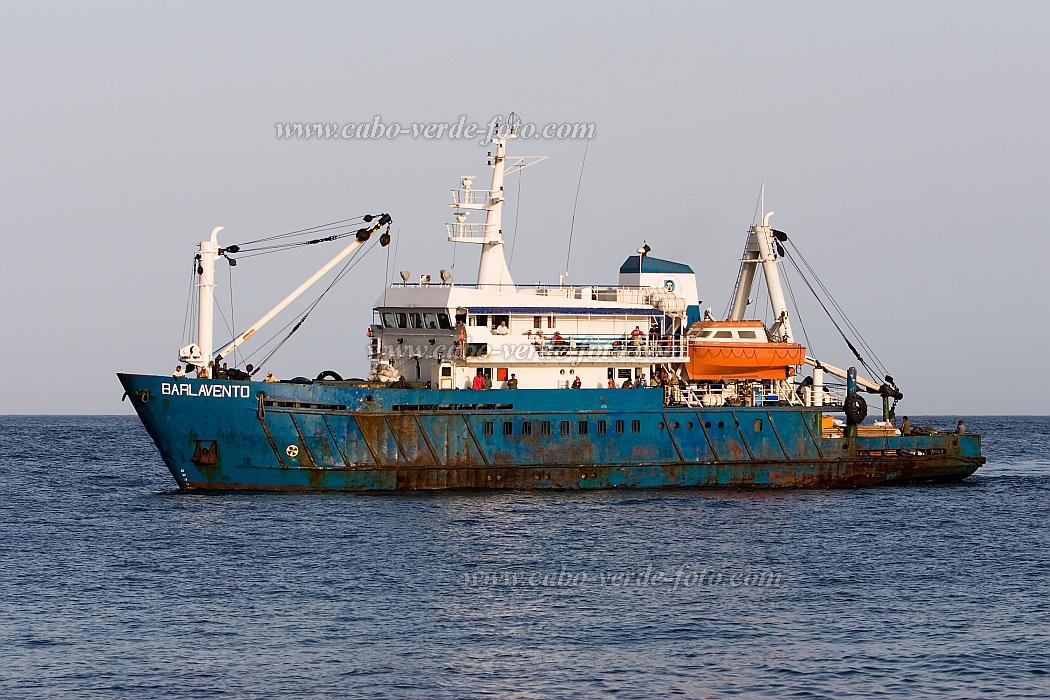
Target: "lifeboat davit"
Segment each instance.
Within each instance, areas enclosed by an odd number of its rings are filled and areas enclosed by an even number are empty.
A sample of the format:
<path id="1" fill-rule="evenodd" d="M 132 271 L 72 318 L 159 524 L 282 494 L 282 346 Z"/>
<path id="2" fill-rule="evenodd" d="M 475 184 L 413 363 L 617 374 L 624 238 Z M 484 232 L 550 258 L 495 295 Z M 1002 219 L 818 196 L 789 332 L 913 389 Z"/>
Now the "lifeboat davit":
<path id="1" fill-rule="evenodd" d="M 702 321 L 690 327 L 689 334 L 687 374 L 691 380 L 713 381 L 732 379 L 785 379 L 793 374 L 795 367 L 804 363 L 806 349 L 802 344 L 770 341 L 762 321 Z"/>

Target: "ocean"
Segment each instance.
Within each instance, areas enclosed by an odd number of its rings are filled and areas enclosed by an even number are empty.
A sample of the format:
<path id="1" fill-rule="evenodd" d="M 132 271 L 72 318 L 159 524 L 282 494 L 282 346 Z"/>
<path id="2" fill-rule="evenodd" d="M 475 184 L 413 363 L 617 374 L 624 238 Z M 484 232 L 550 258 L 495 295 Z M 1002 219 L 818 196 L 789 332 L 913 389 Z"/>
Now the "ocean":
<path id="1" fill-rule="evenodd" d="M 133 698 L 498 697 L 1048 697 L 1050 689 L 1050 417 L 971 417 L 968 428 L 984 435 L 988 465 L 959 484 L 826 491 L 451 492 L 403 494 L 191 494 L 179 490 L 135 417 L 7 417 L 0 417 L 0 698 L 77 697 Z M 956 416 L 912 418 L 912 422 L 952 429 Z"/>

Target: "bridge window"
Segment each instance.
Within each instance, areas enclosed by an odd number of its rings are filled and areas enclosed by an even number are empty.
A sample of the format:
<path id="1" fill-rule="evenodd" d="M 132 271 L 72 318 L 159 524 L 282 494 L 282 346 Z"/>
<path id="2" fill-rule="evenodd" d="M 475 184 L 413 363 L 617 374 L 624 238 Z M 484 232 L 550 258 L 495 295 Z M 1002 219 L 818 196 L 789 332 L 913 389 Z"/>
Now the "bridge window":
<path id="1" fill-rule="evenodd" d="M 739 330 L 739 337 L 742 339 L 757 339 L 756 331 L 751 330 Z"/>
<path id="2" fill-rule="evenodd" d="M 409 314 L 410 326 L 414 329 L 420 329 L 424 328 L 422 314 L 417 312 L 413 312 Z"/>
<path id="3" fill-rule="evenodd" d="M 397 324 L 395 314 L 391 312 L 385 312 L 382 314 L 383 326 L 387 328 L 393 328 L 397 327 Z"/>
<path id="4" fill-rule="evenodd" d="M 542 316 L 533 316 L 533 329 L 542 329 Z"/>
<path id="5" fill-rule="evenodd" d="M 438 321 L 438 325 L 440 329 L 451 329 L 451 326 L 448 314 L 443 312 L 437 314 Z"/>
<path id="6" fill-rule="evenodd" d="M 396 313 L 397 325 L 398 328 L 407 328 L 408 326 L 406 313 L 400 312 L 402 313 Z"/>
<path id="7" fill-rule="evenodd" d="M 434 330 L 438 328 L 437 314 L 432 312 L 428 312 L 424 314 L 425 324 L 426 329 Z"/>
<path id="8" fill-rule="evenodd" d="M 470 325 L 478 327 L 483 327 L 487 325 L 488 321 L 488 315 L 476 315 L 470 317 Z"/>
<path id="9" fill-rule="evenodd" d="M 723 331 L 719 331 L 714 334 L 714 338 L 724 339 L 728 339 L 733 337 L 732 331 L 724 330 Z"/>

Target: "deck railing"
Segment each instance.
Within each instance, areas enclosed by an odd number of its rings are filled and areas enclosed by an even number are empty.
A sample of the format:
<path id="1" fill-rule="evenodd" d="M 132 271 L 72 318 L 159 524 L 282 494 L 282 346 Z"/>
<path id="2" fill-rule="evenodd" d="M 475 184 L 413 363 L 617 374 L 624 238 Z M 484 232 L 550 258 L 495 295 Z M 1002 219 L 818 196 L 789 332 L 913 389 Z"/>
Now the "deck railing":
<path id="1" fill-rule="evenodd" d="M 649 358 L 682 357 L 688 354 L 688 344 L 686 339 L 682 337 L 659 338 L 647 336 L 633 336 L 629 333 L 620 335 L 579 335 L 565 336 L 558 340 L 552 338 L 532 336 L 529 340 L 541 358 L 570 357 L 642 357 Z"/>

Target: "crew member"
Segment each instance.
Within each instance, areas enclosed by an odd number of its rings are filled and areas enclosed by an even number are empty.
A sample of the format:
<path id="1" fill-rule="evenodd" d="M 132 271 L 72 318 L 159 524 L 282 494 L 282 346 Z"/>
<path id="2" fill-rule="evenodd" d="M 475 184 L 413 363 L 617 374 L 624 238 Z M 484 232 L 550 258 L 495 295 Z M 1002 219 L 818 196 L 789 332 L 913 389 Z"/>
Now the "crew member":
<path id="1" fill-rule="evenodd" d="M 909 418 L 906 415 L 903 419 L 900 429 L 902 436 L 911 436 L 911 426 Z"/>
<path id="2" fill-rule="evenodd" d="M 630 340 L 632 347 L 632 354 L 638 355 L 642 354 L 641 349 L 645 342 L 646 335 L 637 324 L 630 334 Z"/>
<path id="3" fill-rule="evenodd" d="M 173 378 L 184 378 L 186 375 L 183 369 L 181 364 L 175 366 L 176 367 L 173 373 Z"/>
<path id="4" fill-rule="evenodd" d="M 478 368 L 476 375 L 473 380 L 472 389 L 477 390 L 483 390 L 485 387 L 485 379 L 482 370 Z"/>
<path id="5" fill-rule="evenodd" d="M 957 424 L 956 432 L 958 435 L 962 435 L 966 434 L 966 427 L 963 421 L 959 420 Z"/>
<path id="6" fill-rule="evenodd" d="M 518 380 L 516 379 L 516 375 L 512 373 L 509 380 L 507 382 L 507 389 L 518 389 Z"/>
<path id="7" fill-rule="evenodd" d="M 279 381 L 277 377 L 271 372 L 268 372 L 266 376 L 263 381 L 269 383 L 275 383 Z"/>
<path id="8" fill-rule="evenodd" d="M 578 374 L 572 382 L 571 388 L 578 389 L 582 388 L 582 380 Z"/>

